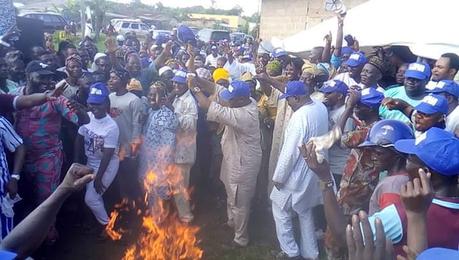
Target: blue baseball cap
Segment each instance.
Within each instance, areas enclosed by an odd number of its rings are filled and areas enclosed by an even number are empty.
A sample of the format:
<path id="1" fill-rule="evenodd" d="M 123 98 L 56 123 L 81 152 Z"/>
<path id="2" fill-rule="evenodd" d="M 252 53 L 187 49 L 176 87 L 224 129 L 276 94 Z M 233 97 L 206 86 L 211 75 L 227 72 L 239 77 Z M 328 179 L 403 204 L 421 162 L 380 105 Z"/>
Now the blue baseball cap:
<path id="1" fill-rule="evenodd" d="M 431 74 L 431 70 L 429 65 L 426 63 L 415 62 L 410 64 L 409 65 L 405 73 L 405 78 L 413 78 L 421 80 L 425 80 L 429 78 Z"/>
<path id="2" fill-rule="evenodd" d="M 249 97 L 251 92 L 250 85 L 250 84 L 244 81 L 236 80 L 232 82 L 231 82 L 230 86 L 226 89 L 220 92 L 220 97 L 224 100 L 228 101 L 234 98 L 239 97 Z"/>
<path id="3" fill-rule="evenodd" d="M 459 259 L 459 251 L 454 249 L 442 248 L 437 247 L 435 248 L 430 248 L 424 251 L 420 254 L 417 256 L 416 260 L 434 260 L 438 259 L 447 260 L 455 260 Z"/>
<path id="4" fill-rule="evenodd" d="M 418 104 L 414 109 L 424 114 L 430 115 L 436 113 L 448 114 L 448 103 L 445 97 L 437 94 L 429 94 L 422 99 L 421 103 Z"/>
<path id="5" fill-rule="evenodd" d="M 395 143 L 395 149 L 403 153 L 415 155 L 422 161 L 424 162 L 426 166 L 438 173 L 445 176 L 455 176 L 459 174 L 459 139 L 457 138 L 451 133 L 439 128 L 433 127 L 414 139 L 400 140 Z"/>
<path id="6" fill-rule="evenodd" d="M 325 93 L 332 93 L 337 92 L 342 94 L 345 96 L 347 95 L 348 91 L 348 87 L 344 82 L 337 80 L 330 80 L 325 82 L 324 82 L 323 86 L 319 89 L 320 92 Z"/>
<path id="7" fill-rule="evenodd" d="M 447 93 L 452 95 L 456 97 L 459 97 L 459 85 L 453 80 L 444 80 L 434 83 L 431 89 L 427 89 L 426 92 L 431 93 L 437 93 L 435 94 L 443 93 Z"/>
<path id="8" fill-rule="evenodd" d="M 369 87 L 371 88 L 366 88 L 362 90 L 361 89 L 360 103 L 369 107 L 374 108 L 378 108 L 382 102 L 385 97 L 383 93 L 375 88 Z"/>
<path id="9" fill-rule="evenodd" d="M 360 52 L 355 52 L 351 54 L 349 58 L 346 62 L 347 66 L 353 67 L 357 67 L 365 64 L 366 62 L 367 64 L 367 58 L 366 58 L 364 53 Z"/>
<path id="10" fill-rule="evenodd" d="M 173 76 L 172 81 L 178 83 L 182 84 L 186 84 L 186 78 L 187 72 L 182 70 L 177 70 L 175 73 L 174 78 Z"/>
<path id="11" fill-rule="evenodd" d="M 88 104 L 102 104 L 106 101 L 109 96 L 110 93 L 107 84 L 102 82 L 97 82 L 90 86 L 90 89 L 87 101 Z"/>
<path id="12" fill-rule="evenodd" d="M 279 99 L 282 99 L 287 98 L 293 96 L 302 96 L 307 95 L 308 92 L 307 91 L 304 82 L 300 81 L 289 81 L 286 86 L 285 93 L 280 96 Z"/>
<path id="13" fill-rule="evenodd" d="M 287 52 L 281 48 L 276 48 L 272 51 L 271 56 L 275 58 L 279 58 L 279 57 L 287 55 Z"/>

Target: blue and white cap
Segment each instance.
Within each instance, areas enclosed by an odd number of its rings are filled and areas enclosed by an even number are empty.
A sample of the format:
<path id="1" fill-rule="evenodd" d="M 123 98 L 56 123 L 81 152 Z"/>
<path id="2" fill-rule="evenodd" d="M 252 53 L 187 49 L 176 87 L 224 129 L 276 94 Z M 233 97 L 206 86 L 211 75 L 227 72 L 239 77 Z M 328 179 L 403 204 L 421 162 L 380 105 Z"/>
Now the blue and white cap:
<path id="1" fill-rule="evenodd" d="M 374 108 L 378 108 L 382 102 L 384 98 L 384 94 L 380 91 L 375 88 L 371 87 L 370 88 L 366 88 L 362 90 L 361 89 L 360 103 L 369 107 Z"/>
<path id="2" fill-rule="evenodd" d="M 106 101 L 109 96 L 110 93 L 107 84 L 102 82 L 98 82 L 90 86 L 90 89 L 87 101 L 88 104 L 102 104 Z"/>
<path id="3" fill-rule="evenodd" d="M 448 103 L 445 97 L 437 94 L 429 94 L 422 99 L 421 103 L 420 103 L 414 108 L 419 112 L 429 115 L 437 113 L 447 114 L 448 112 Z"/>
<path id="4" fill-rule="evenodd" d="M 220 97 L 224 100 L 228 101 L 234 98 L 239 97 L 250 97 L 251 90 L 250 88 L 250 84 L 244 81 L 237 80 L 232 82 L 228 88 L 229 89 L 225 89 L 220 92 Z"/>
<path id="5" fill-rule="evenodd" d="M 405 78 L 413 78 L 421 80 L 425 80 L 429 78 L 430 78 L 431 72 L 430 66 L 426 63 L 422 63 L 416 62 L 415 63 L 411 63 L 408 67 L 405 73 Z"/>
<path id="6" fill-rule="evenodd" d="M 174 72 L 176 73 L 175 74 L 173 78 L 172 79 L 173 82 L 176 82 L 180 84 L 186 84 L 187 81 L 186 80 L 187 72 L 183 70 L 178 70 Z"/>
<path id="7" fill-rule="evenodd" d="M 355 53 L 351 54 L 349 58 L 346 62 L 347 65 L 351 67 L 357 67 L 366 63 L 367 62 L 367 58 L 366 58 L 364 53 L 362 52 L 353 52 Z"/>
<path id="8" fill-rule="evenodd" d="M 307 95 L 306 85 L 301 81 L 289 81 L 287 84 L 285 91 L 285 93 L 280 96 L 279 99 L 283 99 L 286 98 L 293 96 L 302 96 Z"/>
<path id="9" fill-rule="evenodd" d="M 272 51 L 271 56 L 274 58 L 279 58 L 279 57 L 287 55 L 287 52 L 281 48 L 276 48 Z"/>
<path id="10" fill-rule="evenodd" d="M 439 128 L 433 127 L 414 139 L 400 140 L 395 143 L 395 148 L 400 152 L 417 156 L 425 165 L 439 174 L 446 176 L 455 176 L 459 175 L 459 139 L 457 138 L 451 133 Z"/>
<path id="11" fill-rule="evenodd" d="M 452 95 L 456 97 L 459 97 L 459 85 L 453 80 L 444 80 L 437 82 L 433 83 L 429 83 L 430 87 L 426 86 L 427 90 L 426 91 L 430 93 L 434 93 L 438 94 L 443 93 L 447 93 Z"/>

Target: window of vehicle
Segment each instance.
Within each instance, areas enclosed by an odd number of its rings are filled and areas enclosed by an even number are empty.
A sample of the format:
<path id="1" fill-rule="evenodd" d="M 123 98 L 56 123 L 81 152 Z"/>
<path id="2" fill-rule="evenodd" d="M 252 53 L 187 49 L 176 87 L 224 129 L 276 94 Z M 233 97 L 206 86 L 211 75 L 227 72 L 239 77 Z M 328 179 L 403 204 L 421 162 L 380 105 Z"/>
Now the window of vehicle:
<path id="1" fill-rule="evenodd" d="M 131 29 L 139 29 L 139 24 L 134 23 L 132 24 L 131 25 Z"/>
<path id="2" fill-rule="evenodd" d="M 125 28 L 129 28 L 129 25 L 131 24 L 127 23 L 122 23 L 122 26 L 120 27 Z"/>
<path id="3" fill-rule="evenodd" d="M 141 24 L 141 29 L 144 30 L 149 30 L 149 29 L 145 24 Z"/>
<path id="4" fill-rule="evenodd" d="M 211 40 L 214 41 L 218 41 L 226 39 L 228 40 L 230 39 L 229 34 L 228 32 L 219 31 L 215 31 L 212 33 Z"/>

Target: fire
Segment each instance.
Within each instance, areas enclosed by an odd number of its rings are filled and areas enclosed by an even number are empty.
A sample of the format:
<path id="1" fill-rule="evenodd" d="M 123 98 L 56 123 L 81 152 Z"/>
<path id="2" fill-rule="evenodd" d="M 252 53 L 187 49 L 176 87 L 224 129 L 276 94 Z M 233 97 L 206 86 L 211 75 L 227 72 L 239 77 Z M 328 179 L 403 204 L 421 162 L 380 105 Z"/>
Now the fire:
<path id="1" fill-rule="evenodd" d="M 175 166 L 168 166 L 163 176 L 159 176 L 152 171 L 147 174 L 144 179 L 145 199 L 147 210 L 143 211 L 134 207 L 138 215 L 142 217 L 142 230 L 139 238 L 136 243 L 130 246 L 124 253 L 123 260 L 127 260 L 144 259 L 149 260 L 202 259 L 203 251 L 198 246 L 197 234 L 200 228 L 181 222 L 173 203 L 168 199 L 175 195 L 181 193 L 186 197 L 189 197 L 189 191 L 182 185 L 183 181 L 180 173 Z M 113 229 L 121 208 L 126 206 L 120 206 L 111 213 L 111 218 L 110 222 L 107 226 L 107 232 L 113 240 L 120 240 L 124 231 L 117 231 Z M 124 205 L 129 204 L 125 201 Z"/>

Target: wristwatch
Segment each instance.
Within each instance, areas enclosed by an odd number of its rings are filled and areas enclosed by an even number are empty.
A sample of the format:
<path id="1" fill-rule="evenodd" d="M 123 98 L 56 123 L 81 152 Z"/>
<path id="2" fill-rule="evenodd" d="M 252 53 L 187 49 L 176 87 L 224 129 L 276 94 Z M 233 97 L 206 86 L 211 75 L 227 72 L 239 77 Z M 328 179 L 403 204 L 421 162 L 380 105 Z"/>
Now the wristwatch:
<path id="1" fill-rule="evenodd" d="M 327 181 L 324 181 L 320 180 L 320 186 L 321 190 L 324 190 L 328 188 L 332 188 L 334 185 L 334 181 L 331 179 Z"/>
<path id="2" fill-rule="evenodd" d="M 13 173 L 11 176 L 11 178 L 16 180 L 19 181 L 20 179 L 20 174 L 16 173 Z"/>

